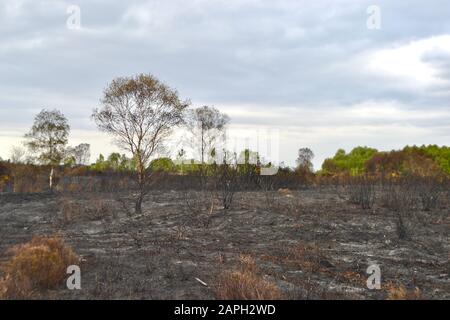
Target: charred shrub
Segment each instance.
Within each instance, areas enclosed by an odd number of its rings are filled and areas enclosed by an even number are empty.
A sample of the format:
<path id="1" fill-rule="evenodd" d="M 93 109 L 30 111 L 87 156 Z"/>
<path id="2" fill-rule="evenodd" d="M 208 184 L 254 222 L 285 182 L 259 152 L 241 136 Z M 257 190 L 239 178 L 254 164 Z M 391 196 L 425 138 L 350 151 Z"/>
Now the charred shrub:
<path id="1" fill-rule="evenodd" d="M 235 193 L 237 192 L 239 187 L 238 184 L 239 181 L 237 167 L 226 163 L 224 163 L 220 165 L 214 165 L 213 169 L 214 175 L 214 182 L 215 192 L 218 199 L 222 205 L 225 210 L 230 209 L 232 204 Z"/>
<path id="2" fill-rule="evenodd" d="M 190 213 L 196 215 L 205 213 L 213 211 L 214 201 L 215 196 L 212 191 L 211 184 L 211 178 L 208 173 L 207 168 L 203 166 L 199 166 L 199 170 L 195 172 L 192 172 L 182 177 L 182 189 L 184 202 L 187 209 Z"/>
<path id="3" fill-rule="evenodd" d="M 376 190 L 375 192 L 376 180 L 366 175 L 363 176 L 349 177 L 346 187 L 348 196 L 351 203 L 359 205 L 364 209 L 370 209 L 374 206 Z"/>
<path id="4" fill-rule="evenodd" d="M 257 184 L 260 190 L 262 190 L 264 194 L 264 196 L 266 203 L 267 208 L 274 208 L 278 207 L 276 188 L 276 184 L 275 180 L 273 176 L 259 176 L 257 180 Z"/>
<path id="5" fill-rule="evenodd" d="M 88 195 L 85 199 L 76 198 L 72 196 L 65 194 L 58 199 L 59 214 L 57 218 L 57 222 L 63 225 L 83 221 L 95 221 L 105 219 L 113 218 L 117 217 L 117 213 L 119 208 L 119 202 L 112 199 L 102 199 L 99 195 L 95 194 Z"/>
<path id="6" fill-rule="evenodd" d="M 423 210 L 428 211 L 432 211 L 438 207 L 443 196 L 444 196 L 445 190 L 444 184 L 442 179 L 438 177 L 416 177 L 416 191 L 421 203 Z"/>

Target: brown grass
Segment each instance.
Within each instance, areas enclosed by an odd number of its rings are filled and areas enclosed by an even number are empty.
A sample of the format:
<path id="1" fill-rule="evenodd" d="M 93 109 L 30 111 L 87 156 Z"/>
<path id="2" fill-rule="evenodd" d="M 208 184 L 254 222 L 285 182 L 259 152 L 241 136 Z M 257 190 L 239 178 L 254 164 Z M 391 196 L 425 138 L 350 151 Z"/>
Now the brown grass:
<path id="1" fill-rule="evenodd" d="M 292 247 L 287 249 L 286 256 L 286 262 L 294 264 L 298 269 L 313 273 L 318 272 L 327 272 L 326 262 L 328 261 L 326 256 L 316 244 L 309 244 L 300 242 Z"/>
<path id="2" fill-rule="evenodd" d="M 216 298 L 222 300 L 274 300 L 281 299 L 282 295 L 278 287 L 274 284 L 263 279 L 260 274 L 255 261 L 249 256 L 241 255 L 240 260 L 240 270 L 231 272 L 226 272 L 220 276 L 219 283 L 216 289 Z"/>
<path id="3" fill-rule="evenodd" d="M 9 251 L 12 255 L 9 261 L 5 263 L 2 269 L 4 275 L 0 282 L 0 299 L 21 299 L 30 298 L 37 294 L 42 290 L 53 289 L 62 283 L 66 276 L 66 271 L 68 266 L 78 263 L 79 259 L 72 250 L 71 248 L 64 244 L 60 238 L 56 237 L 34 237 L 30 242 L 20 245 L 14 247 Z"/>
<path id="4" fill-rule="evenodd" d="M 388 295 L 387 300 L 419 300 L 423 298 L 420 289 L 416 287 L 417 288 L 409 290 L 402 285 L 397 286 L 393 284 L 389 284 L 387 287 L 387 293 Z"/>
<path id="5" fill-rule="evenodd" d="M 359 285 L 364 286 L 366 283 L 366 279 L 358 273 L 354 271 L 348 270 L 347 271 L 341 272 L 338 274 L 340 278 L 344 280 L 346 282 L 350 283 L 354 285 Z"/>

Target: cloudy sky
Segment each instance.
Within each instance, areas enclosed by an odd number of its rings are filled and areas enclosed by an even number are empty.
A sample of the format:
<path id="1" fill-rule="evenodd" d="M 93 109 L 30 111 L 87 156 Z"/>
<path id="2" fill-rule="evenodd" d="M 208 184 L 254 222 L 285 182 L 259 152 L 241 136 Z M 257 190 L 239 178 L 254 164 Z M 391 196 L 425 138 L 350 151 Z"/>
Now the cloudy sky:
<path id="1" fill-rule="evenodd" d="M 97 131 L 90 118 L 93 108 L 97 107 L 103 89 L 114 77 L 150 72 L 177 90 L 183 98 L 190 98 L 194 106 L 211 105 L 229 114 L 232 120 L 231 132 L 255 132 L 259 130 L 277 130 L 279 134 L 279 158 L 293 165 L 298 147 L 311 147 L 316 154 L 315 167 L 339 148 L 348 150 L 357 145 L 367 145 L 383 150 L 400 148 L 407 144 L 450 144 L 450 8 L 448 0 L 370 0 L 315 0 L 148 0 L 113 1 L 109 0 L 0 0 L 0 157 L 9 158 L 11 146 L 20 144 L 35 115 L 43 108 L 62 110 L 69 120 L 72 128 L 70 143 L 74 145 L 83 142 L 91 143 L 94 158 L 99 152 L 108 153 L 116 149 L 105 136 Z M 71 10 L 74 5 L 80 8 L 81 25 L 78 29 Z M 380 21 L 376 20 L 372 6 L 380 8 Z"/>

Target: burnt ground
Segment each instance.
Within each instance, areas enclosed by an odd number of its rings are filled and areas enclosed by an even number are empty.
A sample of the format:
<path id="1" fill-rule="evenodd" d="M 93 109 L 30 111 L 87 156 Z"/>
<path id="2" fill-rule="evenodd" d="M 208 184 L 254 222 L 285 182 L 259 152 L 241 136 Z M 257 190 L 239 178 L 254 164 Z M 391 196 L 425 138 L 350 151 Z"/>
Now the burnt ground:
<path id="1" fill-rule="evenodd" d="M 403 286 L 408 289 L 420 288 L 420 298 L 433 299 L 450 299 L 450 293 L 450 222 L 448 205 L 427 213 L 419 210 L 410 213 L 407 223 L 410 239 L 400 241 L 396 231 L 396 218 L 390 211 L 378 205 L 369 211 L 352 204 L 331 189 L 321 190 L 279 191 L 269 195 L 262 192 L 245 192 L 236 194 L 231 210 L 223 210 L 216 204 L 213 209 L 195 212 L 186 206 L 183 191 L 154 192 L 147 197 L 142 215 L 131 215 L 132 202 L 126 195 L 110 194 L 46 195 L 0 195 L 0 261 L 6 261 L 8 247 L 29 241 L 33 235 L 60 235 L 82 259 L 82 290 L 72 291 L 63 288 L 45 293 L 40 297 L 60 299 L 214 299 L 216 285 L 220 275 L 235 268 L 242 253 L 254 258 L 264 278 L 277 284 L 286 299 L 386 299 L 389 286 Z M 368 290 L 366 286 L 366 268 L 372 264 L 379 264 L 382 274 L 382 290 Z M 191 192 L 189 198 L 201 198 L 198 193 Z M 196 278 L 208 284 L 203 285 Z"/>

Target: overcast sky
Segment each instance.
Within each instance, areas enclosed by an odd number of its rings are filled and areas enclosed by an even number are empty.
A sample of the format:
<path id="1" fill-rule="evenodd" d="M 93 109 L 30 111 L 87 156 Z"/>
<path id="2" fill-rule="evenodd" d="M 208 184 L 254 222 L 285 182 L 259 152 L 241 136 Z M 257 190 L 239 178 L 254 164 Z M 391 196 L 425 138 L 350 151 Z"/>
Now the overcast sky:
<path id="1" fill-rule="evenodd" d="M 69 120 L 72 128 L 70 143 L 74 145 L 83 142 L 91 143 L 94 159 L 99 152 L 108 153 L 117 149 L 107 137 L 97 131 L 90 118 L 93 108 L 97 107 L 104 87 L 114 78 L 143 72 L 153 74 L 191 100 L 194 106 L 212 105 L 231 116 L 231 132 L 266 130 L 279 130 L 279 158 L 289 164 L 294 163 L 298 147 L 309 147 L 316 153 L 315 168 L 319 168 L 324 158 L 333 155 L 338 148 L 350 149 L 360 144 L 386 150 L 400 148 L 407 144 L 450 144 L 450 6 L 447 0 L 397 0 L 393 1 L 335 0 L 173 0 L 141 1 L 83 0 L 79 1 L 35 0 L 0 0 L 0 157 L 8 159 L 12 145 L 21 144 L 23 135 L 30 127 L 36 114 L 43 108 L 62 110 Z M 73 29 L 73 22 L 66 10 L 72 5 L 80 7 L 81 27 Z M 381 12 L 380 29 L 373 29 L 375 14 L 367 8 L 376 4 Z"/>

